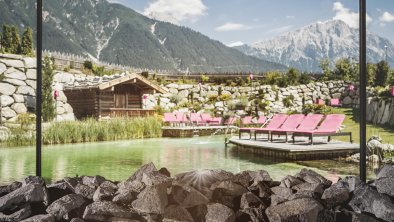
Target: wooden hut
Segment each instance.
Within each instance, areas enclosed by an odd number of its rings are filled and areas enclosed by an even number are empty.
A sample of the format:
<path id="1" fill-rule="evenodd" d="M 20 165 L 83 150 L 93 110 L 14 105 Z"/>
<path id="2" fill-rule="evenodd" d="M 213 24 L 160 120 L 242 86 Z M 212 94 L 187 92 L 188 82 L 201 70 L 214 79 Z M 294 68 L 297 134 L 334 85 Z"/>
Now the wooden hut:
<path id="1" fill-rule="evenodd" d="M 112 77 L 90 77 L 90 80 L 77 81 L 71 86 L 64 86 L 64 92 L 67 98 L 67 102 L 72 106 L 75 115 L 77 119 L 88 117 L 102 118 L 109 117 L 134 117 L 149 116 L 154 114 L 154 110 L 150 109 L 144 109 L 143 103 L 144 101 L 143 95 L 148 94 L 165 93 L 165 90 L 161 88 L 161 87 L 138 74 L 125 74 Z"/>

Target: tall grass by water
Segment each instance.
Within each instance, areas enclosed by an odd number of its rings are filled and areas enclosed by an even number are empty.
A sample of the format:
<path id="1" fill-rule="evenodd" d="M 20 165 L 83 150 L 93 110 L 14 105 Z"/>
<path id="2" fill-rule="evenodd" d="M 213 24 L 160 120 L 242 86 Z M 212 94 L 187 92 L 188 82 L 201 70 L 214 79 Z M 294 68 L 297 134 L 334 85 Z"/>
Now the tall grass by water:
<path id="1" fill-rule="evenodd" d="M 44 131 L 42 140 L 44 144 L 55 144 L 78 143 L 88 142 L 109 141 L 148 138 L 152 138 L 161 137 L 161 129 L 162 123 L 160 118 L 156 117 L 146 117 L 144 118 L 136 118 L 128 119 L 118 118 L 105 121 L 98 121 L 94 119 L 88 119 L 83 121 L 65 122 L 57 122 L 52 124 L 49 128 Z"/>

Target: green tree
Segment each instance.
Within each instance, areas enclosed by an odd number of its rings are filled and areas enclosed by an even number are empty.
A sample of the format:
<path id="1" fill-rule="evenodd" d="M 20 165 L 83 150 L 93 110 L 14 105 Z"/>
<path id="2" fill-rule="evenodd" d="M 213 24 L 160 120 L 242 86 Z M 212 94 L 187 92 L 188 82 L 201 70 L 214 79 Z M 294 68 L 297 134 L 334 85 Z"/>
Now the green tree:
<path id="1" fill-rule="evenodd" d="M 308 84 L 312 81 L 311 76 L 311 75 L 305 72 L 301 74 L 299 81 L 300 84 Z"/>
<path id="2" fill-rule="evenodd" d="M 346 81 L 357 81 L 358 79 L 358 72 L 357 65 L 356 65 L 353 63 L 347 58 L 341 58 L 343 59 L 339 59 L 335 64 L 335 68 L 334 73 L 336 78 L 338 79 L 342 79 Z"/>
<path id="3" fill-rule="evenodd" d="M 22 37 L 21 50 L 21 54 L 29 56 L 33 56 L 33 39 L 32 30 L 29 26 L 24 32 Z"/>
<path id="4" fill-rule="evenodd" d="M 289 85 L 298 85 L 299 83 L 301 74 L 300 73 L 297 69 L 293 68 L 290 68 L 287 73 L 287 80 Z"/>
<path id="5" fill-rule="evenodd" d="M 0 53 L 5 53 L 3 51 L 3 47 L 1 42 L 2 38 L 2 34 L 0 31 Z"/>
<path id="6" fill-rule="evenodd" d="M 368 63 L 367 66 L 367 83 L 369 86 L 373 86 L 375 82 L 376 76 L 376 64 L 372 63 Z"/>
<path id="7" fill-rule="evenodd" d="M 17 27 L 16 26 L 12 26 L 11 29 L 11 34 L 12 38 L 11 43 L 10 53 L 17 54 L 21 53 L 20 52 L 20 40 L 19 31 Z"/>
<path id="8" fill-rule="evenodd" d="M 1 43 L 3 50 L 4 53 L 11 53 L 12 37 L 11 26 L 7 25 L 3 25 L 3 34 L 1 39 Z"/>
<path id="9" fill-rule="evenodd" d="M 278 85 L 279 81 L 282 77 L 282 74 L 280 72 L 276 71 L 270 71 L 272 72 L 268 72 L 265 77 L 264 83 L 270 85 Z"/>
<path id="10" fill-rule="evenodd" d="M 394 86 L 394 69 L 391 69 L 389 72 L 388 78 L 387 80 L 387 84 L 390 86 Z"/>
<path id="11" fill-rule="evenodd" d="M 332 72 L 330 68 L 330 63 L 329 59 L 324 59 L 320 61 L 320 68 L 322 69 L 323 75 L 321 76 L 321 80 L 324 81 L 326 81 L 332 79 Z"/>
<path id="12" fill-rule="evenodd" d="M 383 60 L 378 63 L 377 62 L 376 69 L 376 75 L 375 86 L 385 86 L 388 78 L 389 67 L 386 61 Z"/>
<path id="13" fill-rule="evenodd" d="M 43 61 L 43 69 L 42 90 L 42 116 L 44 121 L 46 122 L 51 121 L 55 118 L 56 114 L 55 107 L 55 102 L 53 98 L 52 87 L 53 78 L 54 74 L 54 60 L 53 58 L 45 57 Z"/>

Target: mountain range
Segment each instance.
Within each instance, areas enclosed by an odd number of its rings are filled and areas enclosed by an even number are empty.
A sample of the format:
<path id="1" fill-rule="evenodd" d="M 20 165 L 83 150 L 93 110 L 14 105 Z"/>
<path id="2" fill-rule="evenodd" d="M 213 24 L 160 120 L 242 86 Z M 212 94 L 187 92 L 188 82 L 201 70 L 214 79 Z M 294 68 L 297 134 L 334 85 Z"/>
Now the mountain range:
<path id="1" fill-rule="evenodd" d="M 288 32 L 270 40 L 260 41 L 250 45 L 243 45 L 234 47 L 248 55 L 251 55 L 264 60 L 280 63 L 288 66 L 297 68 L 304 71 L 321 72 L 319 64 L 322 59 L 329 59 L 332 63 L 341 58 L 348 58 L 354 61 L 358 61 L 359 53 L 359 30 L 351 27 L 341 20 L 330 20 L 328 21 L 315 23 L 291 32 Z M 394 46 L 388 39 L 381 37 L 373 33 L 367 33 L 367 61 L 375 63 L 386 59 L 386 46 L 387 48 L 387 57 L 390 65 L 394 65 Z"/>
<path id="2" fill-rule="evenodd" d="M 189 28 L 178 26 L 148 18 L 131 9 L 119 4 L 111 3 L 105 0 L 52 0 L 44 1 L 43 18 L 43 46 L 45 50 L 88 56 L 93 60 L 97 60 L 141 68 L 179 72 L 261 72 L 271 70 L 282 70 L 287 68 L 279 63 L 265 61 L 255 57 L 244 54 L 235 49 L 226 46 L 220 42 L 211 39 Z M 0 0 L 0 25 L 7 24 L 13 24 L 21 28 L 28 26 L 36 27 L 35 20 L 35 1 L 17 0 Z"/>

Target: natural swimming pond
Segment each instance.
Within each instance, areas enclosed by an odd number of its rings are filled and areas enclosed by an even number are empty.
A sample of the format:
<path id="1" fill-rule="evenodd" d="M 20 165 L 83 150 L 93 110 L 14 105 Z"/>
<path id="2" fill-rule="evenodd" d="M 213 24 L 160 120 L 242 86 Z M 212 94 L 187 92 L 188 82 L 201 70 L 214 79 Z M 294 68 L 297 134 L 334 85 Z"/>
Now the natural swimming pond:
<path id="1" fill-rule="evenodd" d="M 230 145 L 225 149 L 224 136 L 212 136 L 210 137 L 199 137 L 179 139 L 164 138 L 109 142 L 44 146 L 42 155 L 43 161 L 43 175 L 49 182 L 59 180 L 67 176 L 84 175 L 101 175 L 112 180 L 122 180 L 127 178 L 143 164 L 153 162 L 158 168 L 165 167 L 174 175 L 178 173 L 198 169 L 222 169 L 236 173 L 245 170 L 254 170 L 263 169 L 268 171 L 273 179 L 279 180 L 286 175 L 296 173 L 304 167 L 309 167 L 324 175 L 351 175 L 358 174 L 358 165 L 331 160 L 292 162 L 277 162 L 248 154 L 240 154 L 235 147 Z M 35 150 L 33 146 L 24 148 L 0 148 L 0 184 L 4 184 L 21 179 L 26 176 L 35 174 Z M 373 172 L 369 171 L 369 177 L 373 177 Z"/>

